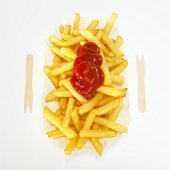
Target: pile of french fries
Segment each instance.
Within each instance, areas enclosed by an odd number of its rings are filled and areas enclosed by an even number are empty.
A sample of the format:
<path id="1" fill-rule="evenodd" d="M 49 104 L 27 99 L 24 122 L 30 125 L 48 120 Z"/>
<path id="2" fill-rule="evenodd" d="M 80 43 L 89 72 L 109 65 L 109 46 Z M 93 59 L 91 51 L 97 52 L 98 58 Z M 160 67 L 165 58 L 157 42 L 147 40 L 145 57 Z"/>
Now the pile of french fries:
<path id="1" fill-rule="evenodd" d="M 44 117 L 54 126 L 54 130 L 47 132 L 48 137 L 56 139 L 62 137 L 68 138 L 68 143 L 64 150 L 65 154 L 71 154 L 75 148 L 82 149 L 88 140 L 89 140 L 97 152 L 101 155 L 104 149 L 100 140 L 102 138 L 114 138 L 119 133 L 127 133 L 127 128 L 116 121 L 120 111 L 121 111 L 123 104 L 123 98 L 126 96 L 127 88 L 123 88 L 119 87 L 124 83 L 124 78 L 121 74 L 128 64 L 127 60 L 124 59 L 124 55 L 120 49 L 123 41 L 121 36 L 117 36 L 115 40 L 109 37 L 112 28 L 114 27 L 117 16 L 114 12 L 106 23 L 104 28 L 98 28 L 99 20 L 94 20 L 84 29 L 79 29 L 80 15 L 76 13 L 73 26 L 69 25 L 61 25 L 59 29 L 62 38 L 59 38 L 55 35 L 51 35 L 49 39 L 51 43 L 50 49 L 54 55 L 52 66 L 44 66 L 44 71 L 54 86 L 54 90 L 49 92 L 46 97 L 46 102 L 55 101 L 59 101 L 59 107 L 54 114 L 48 107 L 44 107 Z M 104 84 L 98 88 L 94 96 L 86 98 L 79 94 L 72 86 L 70 82 L 70 79 L 73 72 L 73 65 L 74 61 L 77 56 L 77 49 L 81 46 L 87 42 L 93 42 L 97 44 L 100 49 L 100 53 L 103 59 L 103 62 L 101 68 L 104 74 Z"/>

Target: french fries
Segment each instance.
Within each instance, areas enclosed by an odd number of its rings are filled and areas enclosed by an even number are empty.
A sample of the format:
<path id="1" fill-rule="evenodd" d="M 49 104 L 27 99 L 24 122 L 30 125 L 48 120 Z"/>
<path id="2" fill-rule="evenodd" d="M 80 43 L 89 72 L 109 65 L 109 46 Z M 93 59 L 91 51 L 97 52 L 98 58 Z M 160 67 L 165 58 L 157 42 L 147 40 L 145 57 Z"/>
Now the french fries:
<path id="1" fill-rule="evenodd" d="M 122 76 L 110 74 L 110 76 L 112 83 L 114 83 L 116 85 L 122 85 L 124 82 L 124 77 Z"/>
<path id="2" fill-rule="evenodd" d="M 89 127 L 91 127 L 93 122 L 95 118 L 95 114 L 94 114 L 90 112 L 89 113 L 86 119 L 82 128 L 83 130 L 87 130 L 91 128 Z M 77 148 L 80 149 L 82 149 L 85 144 L 87 140 L 88 139 L 84 138 L 79 137 L 77 144 Z"/>
<path id="3" fill-rule="evenodd" d="M 71 48 L 67 47 L 68 48 L 61 48 L 60 51 L 62 54 L 69 58 L 73 60 L 76 58 L 76 54 Z"/>
<path id="4" fill-rule="evenodd" d="M 114 43 L 108 36 L 107 34 L 103 33 L 102 35 L 102 39 L 109 48 L 115 55 L 119 57 L 123 57 L 124 55 L 118 48 Z"/>
<path id="5" fill-rule="evenodd" d="M 54 130 L 47 132 L 48 137 L 55 138 L 65 137 L 64 136 L 64 134 L 59 130 Z"/>
<path id="6" fill-rule="evenodd" d="M 63 127 L 61 122 L 60 120 L 49 108 L 45 107 L 44 110 L 44 115 L 48 121 L 62 132 L 67 138 L 71 139 L 77 136 L 76 132 L 75 132 L 70 128 L 69 127 L 67 128 Z"/>
<path id="7" fill-rule="evenodd" d="M 78 133 L 80 131 L 81 127 L 81 125 L 78 113 L 78 109 L 76 107 L 70 114 L 72 120 L 77 131 Z"/>
<path id="8" fill-rule="evenodd" d="M 121 97 L 125 95 L 127 90 L 126 88 L 124 89 L 122 89 L 116 86 L 117 85 L 112 85 L 111 87 L 105 86 L 101 86 L 96 90 L 99 92 L 105 94 L 109 96 L 118 97 L 118 96 Z"/>
<path id="9" fill-rule="evenodd" d="M 70 114 L 73 109 L 75 104 L 75 100 L 73 98 L 69 98 L 66 111 L 65 116 L 63 122 L 63 127 L 68 127 L 68 126 L 70 122 Z"/>
<path id="10" fill-rule="evenodd" d="M 65 63 L 61 66 L 54 69 L 50 72 L 51 75 L 56 76 L 67 71 L 71 70 L 73 67 L 73 61 L 71 62 L 67 62 Z"/>
<path id="11" fill-rule="evenodd" d="M 79 114 L 81 114 L 81 115 L 85 113 L 86 113 L 94 108 L 101 99 L 102 98 L 102 94 L 101 93 L 97 93 L 99 94 L 95 94 L 97 95 L 86 103 L 80 106 L 79 109 Z"/>
<path id="12" fill-rule="evenodd" d="M 106 119 L 98 117 L 97 116 L 94 120 L 94 122 L 99 124 L 108 128 L 117 131 L 115 132 L 126 133 L 127 132 L 127 128 L 124 126 L 118 123 L 110 121 Z"/>
<path id="13" fill-rule="evenodd" d="M 99 41 L 101 39 L 103 31 L 101 28 L 100 31 L 99 29 L 96 35 L 96 37 Z"/>
<path id="14" fill-rule="evenodd" d="M 64 150 L 64 151 L 66 155 L 70 155 L 76 146 L 77 140 L 79 138 L 76 137 L 70 140 L 69 141 Z"/>
<path id="15" fill-rule="evenodd" d="M 98 102 L 97 107 L 103 106 L 104 105 L 114 100 L 114 98 L 110 96 L 106 98 L 105 98 Z"/>
<path id="16" fill-rule="evenodd" d="M 118 14 L 112 13 L 111 17 L 110 17 L 106 23 L 105 27 L 104 28 L 104 33 L 108 34 L 106 35 L 110 34 L 110 32 L 112 28 L 113 27 L 116 20 L 118 16 L 116 15 Z"/>
<path id="17" fill-rule="evenodd" d="M 72 34 L 74 35 L 78 35 L 78 32 L 80 20 L 80 15 L 77 13 L 76 12 L 73 26 Z"/>
<path id="18" fill-rule="evenodd" d="M 70 82 L 71 81 L 65 80 L 64 79 L 64 83 L 63 81 L 65 87 L 66 87 L 75 98 L 82 103 L 86 103 L 87 101 L 87 99 L 80 95 L 72 86 Z"/>
<path id="19" fill-rule="evenodd" d="M 116 136 L 116 132 L 111 130 L 81 130 L 79 134 L 80 137 L 84 137 L 88 138 L 86 137 L 90 138 L 88 137 L 101 138 L 108 138 L 115 137 Z"/>
<path id="20" fill-rule="evenodd" d="M 72 61 L 70 60 L 72 59 L 68 58 L 61 53 L 59 48 L 56 47 L 51 45 L 50 48 L 51 51 L 55 54 L 59 56 L 66 61 Z"/>
<path id="21" fill-rule="evenodd" d="M 51 72 L 51 68 L 48 66 L 44 66 L 43 70 L 44 70 L 45 73 L 51 81 L 55 88 L 57 88 L 59 84 L 58 78 L 55 76 L 53 76 L 49 73 Z"/>
<path id="22" fill-rule="evenodd" d="M 88 30 L 94 34 L 96 30 L 97 25 L 99 24 L 99 20 L 94 20 L 88 25 L 87 30 Z"/>
<path id="23" fill-rule="evenodd" d="M 98 138 L 91 138 L 89 139 L 92 144 L 97 152 L 98 152 L 101 157 L 102 154 L 104 149 Z"/>
<path id="24" fill-rule="evenodd" d="M 57 89 L 52 91 L 53 94 L 57 97 L 72 97 L 72 95 L 69 91 L 64 88 L 59 88 Z"/>
<path id="25" fill-rule="evenodd" d="M 79 31 L 82 36 L 89 41 L 91 41 L 97 44 L 100 49 L 106 54 L 109 54 L 109 49 L 98 40 L 90 31 L 83 29 L 85 30 L 81 30 Z"/>
<path id="26" fill-rule="evenodd" d="M 57 99 L 57 98 L 54 93 L 56 91 L 54 90 L 52 91 L 51 91 L 47 94 L 46 98 L 46 102 L 49 102 L 54 100 Z"/>
<path id="27" fill-rule="evenodd" d="M 109 115 L 108 120 L 113 121 L 113 122 L 116 121 L 119 114 L 123 106 L 123 99 L 120 99 L 120 101 L 118 105 L 114 110 L 112 113 L 112 114 Z"/>
<path id="28" fill-rule="evenodd" d="M 102 52 L 101 51 L 101 55 L 103 60 L 101 67 L 102 70 L 104 74 L 104 85 L 108 86 L 107 85 L 109 86 L 110 85 L 112 84 L 111 81 L 109 70 L 106 63 L 105 59 Z"/>
<path id="29" fill-rule="evenodd" d="M 127 66 L 128 64 L 127 60 L 126 60 L 123 62 L 115 68 L 109 73 L 112 75 L 117 75 L 121 73 Z"/>
<path id="30" fill-rule="evenodd" d="M 78 37 L 72 37 L 74 38 L 67 40 L 69 41 L 61 41 L 53 43 L 57 46 L 64 47 L 72 46 L 78 44 L 79 44 L 79 42 L 84 40 L 86 39 L 81 36 L 76 36 Z"/>
<path id="31" fill-rule="evenodd" d="M 90 111 L 94 114 L 97 115 L 103 115 L 115 108 L 119 103 L 119 100 L 121 99 L 117 99 L 115 100 L 114 100 L 100 107 L 96 108 Z"/>
<path id="32" fill-rule="evenodd" d="M 99 155 L 102 155 L 104 148 L 102 144 L 101 138 L 114 138 L 119 133 L 127 133 L 127 127 L 116 122 L 123 105 L 123 98 L 126 97 L 127 88 L 121 88 L 124 82 L 124 76 L 120 75 L 128 64 L 120 48 L 123 42 L 123 38 L 117 35 L 116 40 L 109 36 L 117 18 L 117 14 L 113 13 L 106 23 L 104 28 L 98 28 L 99 20 L 94 20 L 85 28 L 81 28 L 80 23 L 80 15 L 76 12 L 73 25 L 60 25 L 59 30 L 62 36 L 52 35 L 48 38 L 51 44 L 49 47 L 54 56 L 51 66 L 44 66 L 43 70 L 54 86 L 54 88 L 47 95 L 45 99 L 47 103 L 53 101 L 59 102 L 59 107 L 54 114 L 48 107 L 44 107 L 44 116 L 51 125 L 55 127 L 55 129 L 47 132 L 47 136 L 51 138 L 56 139 L 63 137 L 68 139 L 68 143 L 65 147 L 64 151 L 66 155 L 70 155 L 74 149 L 82 149 L 88 140 L 90 141 L 92 145 Z M 70 80 L 73 74 L 75 67 L 73 69 L 74 62 L 77 56 L 78 48 L 88 42 L 94 42 L 99 47 L 102 58 L 102 63 L 100 67 L 104 75 L 104 81 L 91 96 L 85 97 L 76 91 Z"/>
<path id="33" fill-rule="evenodd" d="M 122 45 L 123 41 L 122 37 L 121 36 L 117 36 L 116 39 L 115 44 L 118 49 L 120 49 L 118 48 Z"/>
<path id="34" fill-rule="evenodd" d="M 68 35 L 66 34 L 70 34 L 71 26 L 72 25 L 66 25 L 64 28 L 63 32 L 61 33 Z"/>

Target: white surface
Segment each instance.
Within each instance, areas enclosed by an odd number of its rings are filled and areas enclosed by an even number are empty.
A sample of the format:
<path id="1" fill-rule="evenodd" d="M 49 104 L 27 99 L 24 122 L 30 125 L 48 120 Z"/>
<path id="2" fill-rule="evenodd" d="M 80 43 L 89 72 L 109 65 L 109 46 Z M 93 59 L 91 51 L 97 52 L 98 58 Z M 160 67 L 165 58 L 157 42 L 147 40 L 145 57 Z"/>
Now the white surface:
<path id="1" fill-rule="evenodd" d="M 60 1 L 40 1 L 26 0 L 4 1 L 0 0 L 0 20 L 1 24 L 0 29 L 0 74 L 1 78 L 0 89 L 1 98 L 0 127 L 0 132 L 1 136 L 0 143 L 0 169 L 7 170 L 68 170 L 96 170 L 110 170 L 114 169 L 119 170 L 144 170 L 148 170 L 152 169 L 157 170 L 166 169 L 170 169 L 170 133 L 170 114 L 169 107 L 170 85 L 170 79 L 168 74 L 170 71 L 169 63 L 170 59 L 169 53 L 170 31 L 170 0 L 164 0 L 160 1 L 150 0 L 137 1 L 133 0 L 121 1 L 104 0 L 106 1 L 90 0 L 83 1 L 79 0 L 69 1 L 64 0 Z M 93 150 L 86 154 L 81 154 L 77 152 L 71 156 L 64 156 L 63 150 L 49 141 L 44 132 L 44 128 L 42 112 L 43 76 L 42 68 L 44 61 L 44 56 L 47 39 L 51 32 L 61 23 L 74 16 L 74 12 L 79 12 L 83 17 L 100 18 L 104 20 L 109 17 L 112 11 L 118 12 L 119 18 L 117 24 L 119 31 L 125 40 L 125 45 L 126 55 L 129 61 L 128 74 L 129 90 L 131 109 L 131 121 L 128 134 L 123 136 L 119 142 L 114 147 L 105 150 L 104 154 L 100 158 Z M 147 113 L 139 113 L 137 107 L 136 54 L 144 53 L 146 67 Z M 33 84 L 34 90 L 33 113 L 24 113 L 23 103 L 25 80 L 25 57 L 28 53 L 32 53 L 35 57 L 34 64 L 34 75 Z"/>

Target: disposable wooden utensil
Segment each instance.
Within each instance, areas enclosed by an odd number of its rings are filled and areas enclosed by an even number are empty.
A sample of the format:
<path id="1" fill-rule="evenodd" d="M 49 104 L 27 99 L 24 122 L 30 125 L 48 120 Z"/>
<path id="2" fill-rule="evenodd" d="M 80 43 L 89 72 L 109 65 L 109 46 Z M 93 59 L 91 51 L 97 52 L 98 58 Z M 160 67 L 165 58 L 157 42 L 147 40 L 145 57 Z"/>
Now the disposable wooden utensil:
<path id="1" fill-rule="evenodd" d="M 140 112 L 145 112 L 146 110 L 146 101 L 145 86 L 145 64 L 143 54 L 140 62 L 139 59 L 139 58 L 137 55 L 136 62 L 137 75 L 138 81 L 138 108 Z"/>
<path id="2" fill-rule="evenodd" d="M 29 54 L 29 55 L 26 56 L 26 84 L 25 88 L 24 103 L 24 111 L 26 112 L 28 106 L 29 108 L 31 113 L 32 111 L 32 104 L 33 98 L 32 100 L 33 96 L 32 87 L 32 83 L 33 67 L 33 56 Z"/>

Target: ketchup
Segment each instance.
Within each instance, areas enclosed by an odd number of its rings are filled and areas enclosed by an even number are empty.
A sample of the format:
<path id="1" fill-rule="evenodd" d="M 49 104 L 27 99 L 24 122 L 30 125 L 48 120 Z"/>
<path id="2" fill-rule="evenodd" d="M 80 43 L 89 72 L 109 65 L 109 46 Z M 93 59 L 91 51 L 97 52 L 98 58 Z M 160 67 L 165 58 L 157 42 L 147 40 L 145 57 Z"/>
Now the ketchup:
<path id="1" fill-rule="evenodd" d="M 77 52 L 77 57 L 74 62 L 73 69 L 74 71 L 70 81 L 73 87 L 77 92 L 86 97 L 92 96 L 98 87 L 102 85 L 104 80 L 104 76 L 103 72 L 100 67 L 102 63 L 102 58 L 100 54 L 99 55 L 100 50 L 98 46 L 94 43 L 92 42 L 88 42 L 79 48 Z"/>

